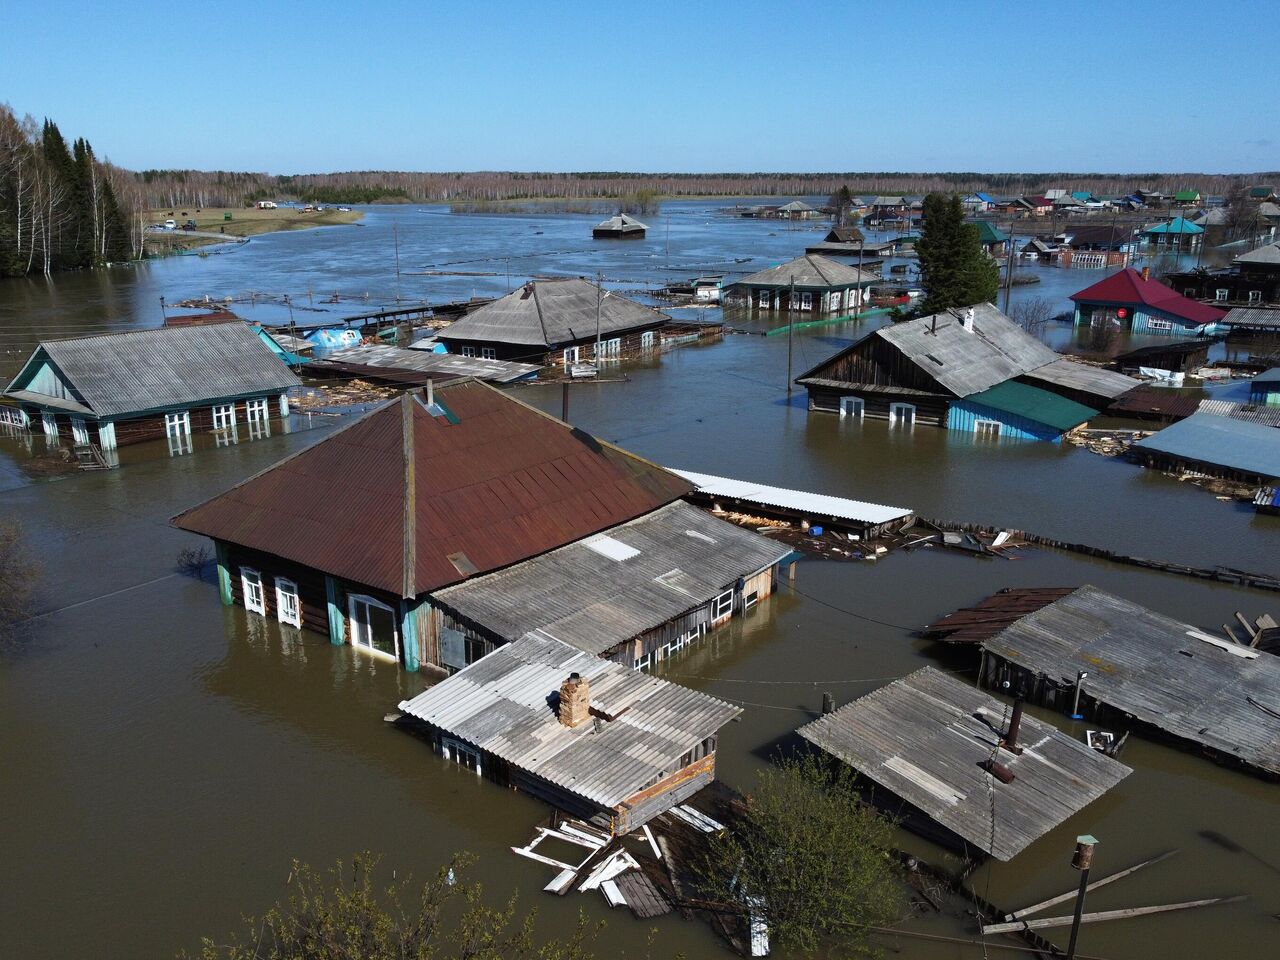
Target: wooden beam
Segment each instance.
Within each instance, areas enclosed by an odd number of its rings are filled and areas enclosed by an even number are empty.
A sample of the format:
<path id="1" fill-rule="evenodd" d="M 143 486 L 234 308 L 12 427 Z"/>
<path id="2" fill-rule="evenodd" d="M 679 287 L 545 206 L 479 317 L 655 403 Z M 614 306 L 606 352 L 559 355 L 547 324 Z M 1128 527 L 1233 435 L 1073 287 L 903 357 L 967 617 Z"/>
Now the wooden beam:
<path id="1" fill-rule="evenodd" d="M 1090 883 L 1086 888 L 1087 893 L 1130 875 L 1148 866 L 1166 860 L 1180 852 L 1175 849 Z M 1054 905 L 1070 900 L 1077 895 L 1077 890 L 1073 889 L 1067 892 L 1005 915 L 1005 920 L 1009 921 L 1028 916 Z"/>
<path id="2" fill-rule="evenodd" d="M 1234 615 L 1236 619 L 1241 625 L 1250 641 L 1254 640 L 1259 630 L 1251 624 L 1243 614 L 1239 611 L 1235 611 Z"/>
<path id="3" fill-rule="evenodd" d="M 1237 902 L 1247 899 L 1244 895 L 1231 897 L 1213 898 L 1176 903 L 1098 912 L 1084 915 L 1080 918 L 1082 923 L 1097 922 L 1135 917 L 1212 905 Z M 1068 926 L 1072 924 L 1074 918 L 1070 916 L 1057 917 L 992 924 L 979 927 L 982 934 L 1013 933 L 1047 928 Z"/>

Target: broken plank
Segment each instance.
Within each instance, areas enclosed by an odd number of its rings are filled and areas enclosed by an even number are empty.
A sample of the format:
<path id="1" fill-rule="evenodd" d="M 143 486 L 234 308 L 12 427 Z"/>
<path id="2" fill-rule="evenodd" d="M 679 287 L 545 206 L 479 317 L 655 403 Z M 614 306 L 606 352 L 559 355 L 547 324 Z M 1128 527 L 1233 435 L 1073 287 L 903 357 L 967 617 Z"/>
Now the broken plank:
<path id="1" fill-rule="evenodd" d="M 559 895 L 564 893 L 568 888 L 576 876 L 576 871 L 570 869 L 566 869 L 557 874 L 555 878 L 543 888 L 544 891 L 555 893 Z"/>
<path id="2" fill-rule="evenodd" d="M 656 859 L 662 860 L 662 852 L 658 847 L 653 834 L 647 823 L 642 828 L 643 833 L 651 848 Z"/>
<path id="3" fill-rule="evenodd" d="M 515 853 L 524 857 L 566 870 L 572 871 L 576 872 L 577 868 L 571 865 L 537 854 L 526 848 L 516 847 L 509 848 Z"/>
<path id="4" fill-rule="evenodd" d="M 613 880 L 606 880 L 601 883 L 600 888 L 603 895 L 611 908 L 620 905 L 626 906 L 627 902 L 616 884 Z"/>
<path id="5" fill-rule="evenodd" d="M 1133 874 L 1146 867 L 1166 860 L 1180 852 L 1177 848 L 1090 883 L 1086 888 L 1086 892 L 1091 892 L 1096 889 Z M 1070 900 L 1077 895 L 1077 890 L 1073 889 L 1065 893 L 1005 915 L 1006 921 L 1028 916 L 1054 905 Z"/>
<path id="6" fill-rule="evenodd" d="M 1081 923 L 1097 922 L 1136 917 L 1213 905 L 1238 902 L 1248 898 L 1244 896 L 1234 896 L 1188 901 L 1179 903 L 1130 908 L 1085 914 L 1081 918 Z M 1002 933 L 1011 933 L 1071 925 L 1074 919 L 1072 915 L 1039 919 L 1023 920 L 979 926 L 983 935 Z"/>

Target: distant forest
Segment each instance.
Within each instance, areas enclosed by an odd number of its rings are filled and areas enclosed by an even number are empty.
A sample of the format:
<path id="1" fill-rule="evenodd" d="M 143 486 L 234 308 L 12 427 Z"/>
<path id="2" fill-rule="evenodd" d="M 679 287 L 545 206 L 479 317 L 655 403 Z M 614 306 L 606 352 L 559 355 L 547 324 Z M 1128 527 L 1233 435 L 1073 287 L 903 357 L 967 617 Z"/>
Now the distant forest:
<path id="1" fill-rule="evenodd" d="M 147 170 L 137 175 L 150 207 L 237 206 L 261 199 L 290 199 L 320 203 L 483 202 L 545 198 L 580 200 L 621 200 L 645 192 L 667 197 L 702 196 L 829 196 L 845 185 L 855 194 L 923 194 L 933 191 L 965 193 L 980 190 L 1003 195 L 1031 195 L 1052 187 L 1086 190 L 1103 195 L 1127 193 L 1139 187 L 1167 192 L 1193 187 L 1203 194 L 1226 195 L 1242 183 L 1280 182 L 1280 171 L 1245 175 L 1145 173 L 1111 174 L 1058 172 L 1028 174 L 851 172 L 845 173 L 725 173 L 703 174 L 600 172 L 555 173 L 477 172 L 462 173 L 358 172 L 280 176 L 258 173 Z"/>
<path id="2" fill-rule="evenodd" d="M 31 117 L 20 119 L 6 106 L 0 103 L 0 278 L 81 268 L 141 257 L 142 249 L 141 191 L 135 175 L 98 160 L 90 144 L 81 137 L 69 146 L 56 124 L 48 120 L 38 125 Z"/>

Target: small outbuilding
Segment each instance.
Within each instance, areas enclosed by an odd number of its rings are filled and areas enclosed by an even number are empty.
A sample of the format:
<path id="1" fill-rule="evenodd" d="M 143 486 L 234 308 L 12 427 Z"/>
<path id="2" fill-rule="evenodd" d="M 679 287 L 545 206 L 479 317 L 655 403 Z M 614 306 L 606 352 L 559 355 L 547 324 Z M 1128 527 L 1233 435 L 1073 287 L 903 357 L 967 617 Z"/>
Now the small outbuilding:
<path id="1" fill-rule="evenodd" d="M 737 706 L 597 657 L 537 631 L 503 647 L 398 706 L 404 714 L 425 725 L 434 747 L 443 757 L 498 783 L 530 793 L 568 814 L 592 822 L 616 836 L 627 834 L 713 782 L 719 730 L 742 712 Z"/>
<path id="2" fill-rule="evenodd" d="M 881 280 L 878 274 L 843 264 L 819 254 L 806 254 L 791 261 L 748 275 L 725 288 L 725 298 L 727 302 L 767 311 L 789 311 L 830 313 L 855 309 L 863 303 L 866 289 Z"/>
<path id="3" fill-rule="evenodd" d="M 1255 404 L 1271 406 L 1280 406 L 1280 367 L 1274 367 L 1254 377 L 1250 385 L 1250 401 Z"/>
<path id="4" fill-rule="evenodd" d="M 649 227 L 626 213 L 620 213 L 597 224 L 593 229 L 593 238 L 600 239 L 643 239 Z"/>

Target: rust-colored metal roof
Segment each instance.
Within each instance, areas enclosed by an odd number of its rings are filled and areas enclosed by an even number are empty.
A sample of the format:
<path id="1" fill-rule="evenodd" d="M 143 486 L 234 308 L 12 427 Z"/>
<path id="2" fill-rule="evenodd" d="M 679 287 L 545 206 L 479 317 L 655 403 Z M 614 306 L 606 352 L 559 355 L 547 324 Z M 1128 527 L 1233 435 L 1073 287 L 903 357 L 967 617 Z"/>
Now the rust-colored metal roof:
<path id="1" fill-rule="evenodd" d="M 407 394 L 380 407 L 341 430 L 220 495 L 175 517 L 172 522 L 182 529 L 274 554 L 351 581 L 409 598 L 527 559 L 650 512 L 693 491 L 690 482 L 633 454 L 599 440 L 476 380 L 462 380 L 435 389 L 436 406 L 429 409 L 420 393 Z"/>
<path id="2" fill-rule="evenodd" d="M 1196 413 L 1204 396 L 1202 391 L 1185 392 L 1170 388 L 1140 386 L 1116 398 L 1107 409 L 1107 413 L 1114 416 L 1154 419 L 1181 420 Z"/>
<path id="3" fill-rule="evenodd" d="M 1077 588 L 1067 587 L 1050 588 L 1005 588 L 972 607 L 960 609 L 923 628 L 921 634 L 924 638 L 941 640 L 948 643 L 981 643 L 998 633 L 1008 625 L 1072 593 Z"/>

